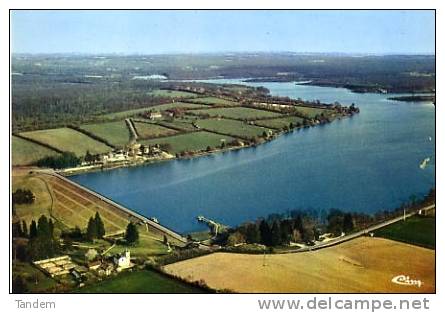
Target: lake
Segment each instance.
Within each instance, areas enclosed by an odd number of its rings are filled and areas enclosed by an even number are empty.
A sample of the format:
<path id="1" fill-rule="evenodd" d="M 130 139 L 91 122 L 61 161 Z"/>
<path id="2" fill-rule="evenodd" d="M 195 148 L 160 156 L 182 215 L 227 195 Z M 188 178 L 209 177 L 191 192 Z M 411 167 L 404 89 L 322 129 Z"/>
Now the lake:
<path id="1" fill-rule="evenodd" d="M 260 146 L 186 160 L 176 160 L 144 166 L 83 174 L 69 177 L 74 181 L 98 192 L 148 217 L 156 217 L 161 224 L 183 233 L 207 229 L 196 221 L 196 216 L 201 215 L 232 226 L 274 213 L 283 213 L 289 210 L 310 208 L 317 209 L 339 208 L 343 210 L 372 213 L 384 209 L 392 209 L 409 200 L 411 196 L 422 197 L 435 185 L 435 106 L 431 103 L 409 103 L 386 100 L 390 95 L 352 93 L 346 89 L 300 85 L 293 83 L 247 83 L 252 86 L 265 86 L 275 95 L 332 103 L 337 101 L 347 106 L 353 102 L 361 109 L 360 114 L 324 125 L 292 132 Z M 418 168 L 425 157 L 430 157 L 431 161 L 425 169 Z M 215 80 L 219 83 L 240 83 L 240 80 Z"/>

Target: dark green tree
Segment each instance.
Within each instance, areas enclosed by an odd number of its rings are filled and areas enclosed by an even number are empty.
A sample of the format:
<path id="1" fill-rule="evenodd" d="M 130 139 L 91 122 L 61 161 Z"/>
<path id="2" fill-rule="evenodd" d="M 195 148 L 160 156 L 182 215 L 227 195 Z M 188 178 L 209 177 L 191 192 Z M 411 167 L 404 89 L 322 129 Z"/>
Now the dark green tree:
<path id="1" fill-rule="evenodd" d="M 28 237 L 28 228 L 25 220 L 22 220 L 22 232 L 24 237 Z"/>
<path id="2" fill-rule="evenodd" d="M 260 243 L 261 241 L 261 237 L 259 229 L 257 224 L 255 223 L 249 223 L 246 227 L 245 235 L 247 244 L 248 243 Z"/>
<path id="3" fill-rule="evenodd" d="M 292 228 L 292 223 L 290 219 L 283 219 L 280 224 L 281 240 L 281 244 L 289 244 L 291 237 L 293 229 Z"/>
<path id="4" fill-rule="evenodd" d="M 103 237 L 105 234 L 105 227 L 100 215 L 98 212 L 96 212 L 95 217 L 96 230 L 97 238 L 103 238 Z"/>
<path id="5" fill-rule="evenodd" d="M 97 229 L 96 225 L 95 220 L 93 217 L 91 217 L 88 222 L 86 236 L 87 240 L 92 241 L 97 238 Z"/>
<path id="6" fill-rule="evenodd" d="M 51 218 L 48 223 L 49 235 L 50 237 L 54 237 L 54 224 Z"/>
<path id="7" fill-rule="evenodd" d="M 12 290 L 14 294 L 20 294 L 28 292 L 28 288 L 27 287 L 24 279 L 19 275 L 18 275 L 14 277 L 12 283 Z"/>
<path id="8" fill-rule="evenodd" d="M 44 237 L 48 238 L 52 236 L 49 222 L 45 215 L 43 215 L 39 218 L 37 226 L 37 237 Z"/>
<path id="9" fill-rule="evenodd" d="M 271 229 L 271 246 L 277 246 L 281 244 L 281 235 L 280 224 L 277 220 L 273 222 Z"/>
<path id="10" fill-rule="evenodd" d="M 33 219 L 30 225 L 30 229 L 29 238 L 32 239 L 36 237 L 37 237 L 37 225 L 35 221 Z"/>
<path id="11" fill-rule="evenodd" d="M 53 220 L 48 220 L 46 216 L 42 215 L 38 221 L 37 226 L 35 226 L 35 222 L 31 223 L 30 236 L 30 240 L 28 246 L 29 254 L 32 260 L 36 260 L 54 257 L 57 253 L 59 249 L 58 241 L 54 237 L 53 231 L 54 227 L 52 221 Z M 36 227 L 36 230 L 33 229 Z"/>
<path id="12" fill-rule="evenodd" d="M 354 227 L 353 217 L 351 213 L 347 213 L 344 215 L 343 222 L 343 231 L 346 233 L 348 233 L 352 231 Z"/>
<path id="13" fill-rule="evenodd" d="M 94 161 L 95 161 L 95 156 L 91 154 L 89 150 L 87 150 L 87 151 L 84 158 L 85 162 L 90 163 Z"/>
<path id="14" fill-rule="evenodd" d="M 127 226 L 125 235 L 125 239 L 128 244 L 133 244 L 137 242 L 139 238 L 139 234 L 136 226 L 134 223 L 130 222 Z"/>
<path id="15" fill-rule="evenodd" d="M 22 237 L 23 235 L 22 227 L 20 221 L 19 221 L 12 224 L 12 233 L 13 237 Z"/>
<path id="16" fill-rule="evenodd" d="M 266 220 L 262 220 L 260 223 L 259 228 L 259 230 L 261 238 L 261 243 L 267 246 L 271 246 L 272 240 L 271 232 L 270 227 Z"/>

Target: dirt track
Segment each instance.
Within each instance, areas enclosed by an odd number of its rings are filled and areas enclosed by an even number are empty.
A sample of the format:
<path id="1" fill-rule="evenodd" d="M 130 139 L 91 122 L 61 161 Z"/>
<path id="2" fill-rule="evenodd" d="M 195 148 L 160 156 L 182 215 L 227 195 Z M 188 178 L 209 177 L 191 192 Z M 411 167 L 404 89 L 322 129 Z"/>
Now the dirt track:
<path id="1" fill-rule="evenodd" d="M 361 237 L 334 247 L 303 253 L 265 256 L 266 266 L 263 266 L 263 255 L 254 255 L 223 253 L 217 253 L 169 265 L 165 267 L 166 272 L 194 281 L 202 279 L 211 287 L 218 289 L 230 289 L 237 292 L 273 292 L 280 293 L 289 292 L 293 293 L 304 292 L 409 292 L 435 292 L 435 251 L 380 238 Z M 419 279 L 423 281 L 423 285 L 419 288 L 414 286 L 402 286 L 391 282 L 392 278 L 400 274 L 408 275 L 413 279 Z"/>

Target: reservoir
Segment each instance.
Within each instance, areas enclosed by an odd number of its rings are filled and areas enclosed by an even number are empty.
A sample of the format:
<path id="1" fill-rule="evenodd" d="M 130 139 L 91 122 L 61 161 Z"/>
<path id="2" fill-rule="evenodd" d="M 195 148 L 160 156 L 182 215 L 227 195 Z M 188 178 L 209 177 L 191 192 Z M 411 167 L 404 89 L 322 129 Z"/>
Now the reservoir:
<path id="1" fill-rule="evenodd" d="M 296 209 L 323 209 L 338 208 L 343 210 L 372 213 L 381 210 L 395 208 L 413 197 L 422 198 L 435 184 L 435 106 L 431 103 L 409 103 L 387 100 L 388 94 L 352 93 L 346 89 L 300 85 L 293 83 L 245 83 L 252 86 L 263 86 L 269 89 L 272 95 L 286 96 L 330 103 L 337 101 L 344 105 L 356 104 L 360 109 L 360 114 L 324 125 L 292 132 L 260 146 L 186 160 L 176 160 L 137 167 L 124 168 L 107 171 L 90 173 L 69 177 L 74 181 L 148 217 L 156 217 L 161 224 L 183 233 L 207 229 L 196 222 L 196 216 L 202 215 L 224 224 L 232 226 L 274 213 L 282 213 Z M 240 80 L 217 80 L 218 83 L 240 83 Z M 431 159 L 423 169 L 419 166 L 426 157 Z"/>

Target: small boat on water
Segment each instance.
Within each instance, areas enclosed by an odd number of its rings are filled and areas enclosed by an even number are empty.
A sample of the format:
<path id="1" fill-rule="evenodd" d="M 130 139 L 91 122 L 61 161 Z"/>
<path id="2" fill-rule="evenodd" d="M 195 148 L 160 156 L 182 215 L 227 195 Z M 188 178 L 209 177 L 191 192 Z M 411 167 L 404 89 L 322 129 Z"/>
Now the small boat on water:
<path id="1" fill-rule="evenodd" d="M 419 166 L 421 169 L 425 169 L 429 162 L 430 162 L 430 158 L 428 157 L 424 159 Z"/>

